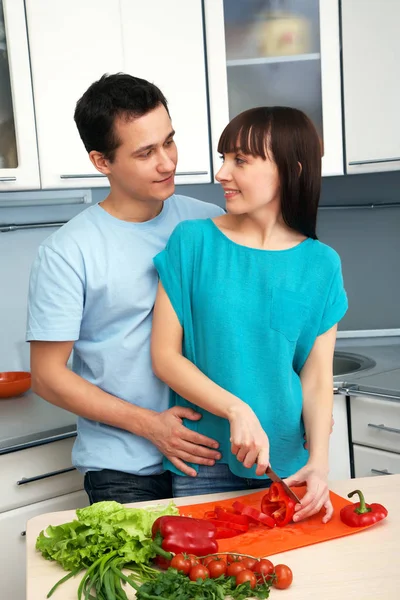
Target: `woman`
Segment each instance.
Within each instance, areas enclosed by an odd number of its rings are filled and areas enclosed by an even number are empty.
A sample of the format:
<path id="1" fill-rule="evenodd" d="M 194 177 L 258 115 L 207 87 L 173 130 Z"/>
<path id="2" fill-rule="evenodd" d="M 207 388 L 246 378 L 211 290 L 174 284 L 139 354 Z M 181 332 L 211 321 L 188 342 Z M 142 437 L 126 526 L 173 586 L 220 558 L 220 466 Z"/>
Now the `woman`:
<path id="1" fill-rule="evenodd" d="M 300 110 L 282 107 L 262 107 L 245 111 L 232 120 L 221 135 L 219 146 L 223 164 L 216 177 L 224 190 L 227 214 L 213 219 L 182 222 L 174 231 L 165 249 L 154 261 L 161 278 L 154 313 L 152 347 L 153 370 L 172 390 L 172 403 L 201 409 L 202 420 L 185 424 L 220 441 L 222 459 L 214 466 L 197 468 L 197 478 L 185 477 L 169 462 L 164 465 L 173 472 L 175 496 L 268 486 L 265 470 L 269 464 L 290 485 L 307 483 L 307 493 L 296 509 L 295 520 L 303 519 L 325 508 L 324 523 L 330 519 L 333 511 L 327 486 L 329 441 L 332 409 L 332 367 L 337 324 L 347 310 L 347 300 L 343 285 L 340 260 L 335 251 L 317 240 L 316 221 L 321 179 L 321 145 L 314 126 Z M 304 432 L 307 437 L 309 452 L 303 445 Z"/>

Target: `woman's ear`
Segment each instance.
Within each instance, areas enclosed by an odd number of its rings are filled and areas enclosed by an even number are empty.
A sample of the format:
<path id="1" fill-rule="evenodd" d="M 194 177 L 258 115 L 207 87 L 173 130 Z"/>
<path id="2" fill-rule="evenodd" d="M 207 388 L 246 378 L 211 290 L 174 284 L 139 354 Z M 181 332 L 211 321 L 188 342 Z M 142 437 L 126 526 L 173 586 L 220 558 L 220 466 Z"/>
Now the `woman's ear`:
<path id="1" fill-rule="evenodd" d="M 298 172 L 299 178 L 302 172 L 302 165 L 299 161 L 298 164 L 299 170 Z"/>

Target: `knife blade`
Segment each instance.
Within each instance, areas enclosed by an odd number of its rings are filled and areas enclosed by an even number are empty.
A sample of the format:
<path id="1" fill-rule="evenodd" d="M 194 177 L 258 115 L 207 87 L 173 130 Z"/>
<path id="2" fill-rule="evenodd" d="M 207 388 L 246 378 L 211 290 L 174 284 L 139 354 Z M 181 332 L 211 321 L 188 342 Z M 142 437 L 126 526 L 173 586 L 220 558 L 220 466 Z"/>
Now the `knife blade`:
<path id="1" fill-rule="evenodd" d="M 301 504 L 301 500 L 300 499 L 285 482 L 285 481 L 280 478 L 271 468 L 272 467 L 268 467 L 266 471 L 266 474 L 273 482 L 280 483 L 289 497 L 297 503 Z"/>

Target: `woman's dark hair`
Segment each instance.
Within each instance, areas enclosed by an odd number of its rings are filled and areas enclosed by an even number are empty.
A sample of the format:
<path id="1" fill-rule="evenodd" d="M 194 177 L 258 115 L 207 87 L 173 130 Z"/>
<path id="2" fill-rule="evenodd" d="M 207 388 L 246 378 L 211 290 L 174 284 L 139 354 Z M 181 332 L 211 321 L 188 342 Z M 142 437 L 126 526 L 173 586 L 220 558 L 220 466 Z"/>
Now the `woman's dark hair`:
<path id="1" fill-rule="evenodd" d="M 168 112 L 166 99 L 158 87 L 146 80 L 122 73 L 109 75 L 105 74 L 97 81 L 92 84 L 78 101 L 75 108 L 74 117 L 80 136 L 87 151 L 90 152 L 94 150 L 102 153 L 108 160 L 113 161 L 120 142 L 114 131 L 114 123 L 116 118 L 122 118 L 128 120 L 141 117 L 162 104 Z"/>
<path id="2" fill-rule="evenodd" d="M 243 112 L 233 118 L 224 130 L 219 140 L 218 151 L 222 154 L 236 152 L 240 149 L 242 153 L 274 160 L 278 169 L 281 192 L 281 210 L 283 219 L 288 226 L 308 237 L 316 239 L 316 223 L 321 184 L 321 162 L 322 148 L 320 139 L 312 122 L 302 111 L 287 107 L 258 107 Z"/>

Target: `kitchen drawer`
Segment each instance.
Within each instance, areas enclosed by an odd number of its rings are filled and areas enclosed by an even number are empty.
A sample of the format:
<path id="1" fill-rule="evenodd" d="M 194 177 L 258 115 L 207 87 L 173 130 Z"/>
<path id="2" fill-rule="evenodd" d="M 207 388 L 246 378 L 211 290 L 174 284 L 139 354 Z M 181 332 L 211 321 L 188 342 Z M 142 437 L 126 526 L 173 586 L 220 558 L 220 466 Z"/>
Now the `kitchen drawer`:
<path id="1" fill-rule="evenodd" d="M 395 474 L 400 474 L 400 455 L 372 448 L 355 445 L 353 447 L 354 457 L 355 478 L 382 475 Z"/>
<path id="2" fill-rule="evenodd" d="M 0 571 L 1 591 L 0 596 L 2 600 L 25 600 L 26 596 L 25 585 L 26 540 L 25 533 L 27 521 L 42 514 L 84 507 L 88 505 L 88 498 L 84 491 L 69 494 L 6 512 L 0 513 Z M 59 595 L 54 598 L 62 597 L 62 591 Z M 43 599 L 48 590 L 46 589 L 43 595 Z"/>
<path id="3" fill-rule="evenodd" d="M 0 506 L 0 513 L 6 511 L 38 502 L 44 500 L 83 489 L 83 476 L 71 466 L 71 451 L 75 437 L 57 441 L 27 449 L 6 454 L 0 456 L 1 489 Z"/>
<path id="4" fill-rule="evenodd" d="M 364 396 L 355 396 L 350 399 L 351 415 L 352 442 L 385 450 L 400 453 L 400 402 L 389 401 L 377 398 L 371 398 Z"/>

